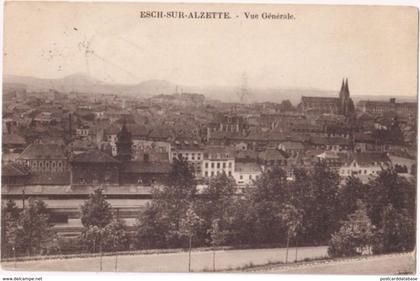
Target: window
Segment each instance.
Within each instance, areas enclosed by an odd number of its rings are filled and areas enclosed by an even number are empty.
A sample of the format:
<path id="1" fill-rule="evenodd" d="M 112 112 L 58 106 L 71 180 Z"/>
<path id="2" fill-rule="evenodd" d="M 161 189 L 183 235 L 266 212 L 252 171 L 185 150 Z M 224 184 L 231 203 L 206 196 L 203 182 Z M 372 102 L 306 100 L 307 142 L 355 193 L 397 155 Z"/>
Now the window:
<path id="1" fill-rule="evenodd" d="M 220 167 L 220 163 L 218 161 L 217 166 L 218 170 Z"/>
<path id="2" fill-rule="evenodd" d="M 241 181 L 243 178 L 243 176 L 241 175 L 239 177 Z"/>
<path id="3" fill-rule="evenodd" d="M 208 168 L 208 162 L 205 162 L 205 168 Z"/>
<path id="4" fill-rule="evenodd" d="M 232 162 L 229 162 L 228 165 L 229 168 L 233 167 L 232 166 Z"/>
<path id="5" fill-rule="evenodd" d="M 226 163 L 223 163 L 223 168 L 226 168 Z"/>
<path id="6" fill-rule="evenodd" d="M 249 175 L 249 179 L 252 180 L 252 175 Z"/>
<path id="7" fill-rule="evenodd" d="M 211 172 L 211 176 L 213 177 L 214 176 L 214 172 L 212 170 Z"/>
<path id="8" fill-rule="evenodd" d="M 205 171 L 205 177 L 208 177 L 208 173 L 209 172 Z"/>
<path id="9" fill-rule="evenodd" d="M 201 154 L 197 154 L 197 160 L 201 160 Z"/>
<path id="10" fill-rule="evenodd" d="M 214 168 L 214 163 L 212 162 L 211 164 L 211 168 Z"/>
<path id="11" fill-rule="evenodd" d="M 195 160 L 195 153 L 192 153 L 191 156 L 191 160 Z"/>
<path id="12" fill-rule="evenodd" d="M 228 173 L 229 176 L 232 176 L 232 172 L 230 170 Z"/>

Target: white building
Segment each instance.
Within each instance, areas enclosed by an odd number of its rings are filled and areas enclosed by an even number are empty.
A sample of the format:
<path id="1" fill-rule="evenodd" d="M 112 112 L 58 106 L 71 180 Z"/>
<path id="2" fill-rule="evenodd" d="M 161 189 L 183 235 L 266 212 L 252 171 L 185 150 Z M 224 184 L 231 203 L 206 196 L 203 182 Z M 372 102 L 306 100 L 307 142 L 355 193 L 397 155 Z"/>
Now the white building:
<path id="1" fill-rule="evenodd" d="M 76 129 L 76 135 L 82 137 L 88 137 L 90 133 L 90 130 L 88 126 L 82 126 Z"/>
<path id="2" fill-rule="evenodd" d="M 193 140 L 184 140 L 182 141 L 178 140 L 173 143 L 171 153 L 172 157 L 170 157 L 171 161 L 176 158 L 177 159 L 182 158 L 188 162 L 194 170 L 194 173 L 196 177 L 202 176 L 202 164 L 204 155 L 203 149 L 201 145 L 197 141 Z"/>
<path id="3" fill-rule="evenodd" d="M 202 167 L 202 176 L 206 178 L 212 177 L 224 173 L 228 176 L 233 176 L 235 169 L 235 161 L 233 151 L 228 148 L 220 146 L 209 146 L 204 149 Z"/>
<path id="4" fill-rule="evenodd" d="M 339 174 L 342 179 L 352 176 L 359 178 L 363 182 L 365 183 L 372 179 L 377 177 L 381 171 L 387 169 L 391 167 L 391 161 L 385 153 L 353 153 L 344 163 L 339 169 Z"/>
<path id="5" fill-rule="evenodd" d="M 239 188 L 244 188 L 248 186 L 252 186 L 254 185 L 254 181 L 258 179 L 260 176 L 262 172 L 261 168 L 257 163 L 253 162 L 244 163 L 238 162 L 239 163 L 235 163 L 235 169 L 233 175 L 234 178 L 236 183 Z"/>

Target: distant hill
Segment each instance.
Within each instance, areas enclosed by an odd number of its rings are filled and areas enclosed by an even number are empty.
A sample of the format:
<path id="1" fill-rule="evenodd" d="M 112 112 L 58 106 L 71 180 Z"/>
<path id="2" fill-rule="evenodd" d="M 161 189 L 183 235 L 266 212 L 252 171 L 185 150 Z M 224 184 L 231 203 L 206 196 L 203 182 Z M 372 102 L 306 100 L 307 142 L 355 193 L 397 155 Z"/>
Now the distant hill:
<path id="1" fill-rule="evenodd" d="M 45 79 L 26 76 L 6 75 L 4 76 L 3 83 L 8 85 L 13 84 L 26 85 L 28 91 L 42 91 L 51 89 L 67 93 L 72 92 L 103 93 L 101 94 L 117 94 L 144 97 L 149 97 L 158 94 L 173 94 L 176 90 L 176 85 L 170 82 L 162 80 L 150 80 L 142 82 L 138 84 L 133 84 L 129 85 L 125 84 L 110 84 L 91 77 L 85 74 L 74 74 L 72 75 L 57 79 Z"/>
<path id="2" fill-rule="evenodd" d="M 173 94 L 177 92 L 186 92 L 203 94 L 209 99 L 216 99 L 225 102 L 266 102 L 264 101 L 279 102 L 288 99 L 294 104 L 298 104 L 302 96 L 317 96 L 338 97 L 338 91 L 329 91 L 316 89 L 282 88 L 248 88 L 245 95 L 238 87 L 226 87 L 214 86 L 196 87 L 181 85 L 165 80 L 149 80 L 136 84 L 113 84 L 104 82 L 82 73 L 78 73 L 57 79 L 44 79 L 27 76 L 5 75 L 3 79 L 5 89 L 16 87 L 18 84 L 20 88 L 25 85 L 28 91 L 45 91 L 51 89 L 67 93 L 72 92 L 80 92 L 102 94 L 110 94 L 123 95 L 142 98 L 146 98 L 162 94 L 167 95 Z M 367 96 L 352 96 L 356 103 L 359 99 L 369 99 L 373 100 L 377 99 L 386 100 L 391 97 Z M 397 97 L 397 100 L 415 100 L 415 98 L 407 97 Z"/>

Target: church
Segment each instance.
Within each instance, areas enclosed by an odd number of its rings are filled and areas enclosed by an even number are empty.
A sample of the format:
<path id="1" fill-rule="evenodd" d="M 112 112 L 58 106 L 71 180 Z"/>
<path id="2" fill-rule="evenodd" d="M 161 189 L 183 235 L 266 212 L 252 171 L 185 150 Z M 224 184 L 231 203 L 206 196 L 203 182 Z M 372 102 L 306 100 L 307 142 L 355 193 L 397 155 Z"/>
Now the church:
<path id="1" fill-rule="evenodd" d="M 301 102 L 298 107 L 303 113 L 307 113 L 324 114 L 322 113 L 332 114 L 343 115 L 347 117 L 351 116 L 354 112 L 354 104 L 350 96 L 348 82 L 347 78 L 342 81 L 341 89 L 337 98 L 331 97 L 314 97 L 302 96 Z"/>

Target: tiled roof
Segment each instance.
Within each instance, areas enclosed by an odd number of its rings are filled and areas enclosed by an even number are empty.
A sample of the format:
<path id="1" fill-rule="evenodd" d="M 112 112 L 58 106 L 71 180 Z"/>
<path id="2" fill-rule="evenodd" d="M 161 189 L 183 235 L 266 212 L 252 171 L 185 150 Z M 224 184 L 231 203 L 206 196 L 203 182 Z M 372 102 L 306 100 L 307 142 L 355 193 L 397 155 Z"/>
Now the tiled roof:
<path id="1" fill-rule="evenodd" d="M 74 139 L 70 144 L 71 147 L 75 150 L 81 149 L 84 150 L 93 149 L 95 148 L 95 144 L 92 142 L 86 139 Z"/>
<path id="2" fill-rule="evenodd" d="M 26 167 L 17 163 L 9 163 L 11 164 L 3 165 L 2 166 L 2 176 L 25 176 L 29 175 L 29 168 Z"/>
<path id="3" fill-rule="evenodd" d="M 154 138 L 165 139 L 165 140 L 173 137 L 173 135 L 172 130 L 171 130 L 168 128 L 155 128 L 149 133 L 148 137 L 150 138 Z"/>
<path id="4" fill-rule="evenodd" d="M 350 145 L 351 143 L 352 142 L 348 139 L 339 137 L 330 137 L 312 136 L 311 138 L 311 142 L 312 144 L 331 145 Z"/>
<path id="5" fill-rule="evenodd" d="M 62 137 L 58 136 L 56 136 L 42 135 L 39 139 L 39 143 L 42 144 L 49 144 L 64 145 L 64 139 Z"/>
<path id="6" fill-rule="evenodd" d="M 323 104 L 328 103 L 332 103 L 336 104 L 339 103 L 339 99 L 338 98 L 330 97 L 312 97 L 302 96 L 302 102 L 305 103 L 309 102 L 310 103 L 321 103 Z"/>
<path id="7" fill-rule="evenodd" d="M 354 137 L 353 137 L 355 142 L 361 142 L 374 143 L 375 141 L 374 137 L 373 136 L 369 134 L 359 133 L 354 133 Z"/>
<path id="8" fill-rule="evenodd" d="M 131 123 L 127 123 L 126 126 L 127 130 L 130 132 L 133 137 L 143 136 L 147 136 L 149 134 L 150 130 L 150 129 L 143 125 L 135 124 Z M 117 132 L 120 132 L 122 125 L 118 123 L 115 123 L 105 129 L 105 134 L 108 135 L 115 135 L 119 133 Z"/>
<path id="9" fill-rule="evenodd" d="M 3 138 L 2 141 L 3 145 L 23 145 L 26 143 L 25 139 L 21 136 L 14 134 L 3 134 Z"/>
<path id="10" fill-rule="evenodd" d="M 147 161 L 130 161 L 132 162 L 124 163 L 123 166 L 123 173 L 134 173 L 143 174 L 149 173 L 157 174 L 155 173 L 164 174 L 169 173 L 171 169 L 171 165 L 168 163 L 149 162 Z"/>
<path id="11" fill-rule="evenodd" d="M 259 159 L 263 160 L 264 161 L 278 160 L 282 160 L 287 159 L 287 155 L 285 152 L 277 150 L 278 149 L 267 149 L 259 153 Z"/>
<path id="12" fill-rule="evenodd" d="M 361 166 L 368 166 L 380 163 L 390 163 L 390 160 L 386 153 L 366 152 L 361 152 L 359 153 L 354 153 L 350 156 L 346 162 L 348 164 L 349 164 L 354 161 L 355 161 Z"/>
<path id="13" fill-rule="evenodd" d="M 235 153 L 235 159 L 239 161 L 250 160 L 257 160 L 258 158 L 258 152 L 251 150 L 240 150 L 236 152 Z"/>
<path id="14" fill-rule="evenodd" d="M 300 150 L 305 148 L 303 144 L 301 142 L 289 141 L 284 141 L 280 143 L 280 144 L 284 146 L 286 150 Z"/>
<path id="15" fill-rule="evenodd" d="M 251 162 L 249 163 L 240 163 L 240 162 L 235 164 L 235 172 L 248 173 L 254 173 L 261 172 L 261 167 L 256 163 Z"/>
<path id="16" fill-rule="evenodd" d="M 75 155 L 72 159 L 71 162 L 76 163 L 119 163 L 119 161 L 118 161 L 111 156 L 98 150 L 95 149 Z"/>
<path id="17" fill-rule="evenodd" d="M 18 159 L 21 160 L 46 159 L 66 159 L 63 150 L 60 145 L 52 144 L 31 144 L 19 155 Z"/>

